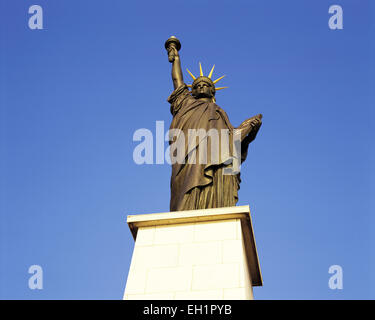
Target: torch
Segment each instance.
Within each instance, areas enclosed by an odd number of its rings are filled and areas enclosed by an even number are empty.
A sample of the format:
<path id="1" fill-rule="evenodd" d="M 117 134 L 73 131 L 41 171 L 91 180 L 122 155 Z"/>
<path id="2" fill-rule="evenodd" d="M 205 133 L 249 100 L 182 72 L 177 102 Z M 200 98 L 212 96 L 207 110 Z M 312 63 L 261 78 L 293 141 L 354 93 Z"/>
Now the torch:
<path id="1" fill-rule="evenodd" d="M 174 36 L 171 36 L 165 43 L 165 47 L 168 52 L 168 58 L 169 62 L 173 62 L 175 57 L 174 50 L 170 50 L 174 47 L 178 52 L 181 48 L 181 44 L 179 40 Z"/>

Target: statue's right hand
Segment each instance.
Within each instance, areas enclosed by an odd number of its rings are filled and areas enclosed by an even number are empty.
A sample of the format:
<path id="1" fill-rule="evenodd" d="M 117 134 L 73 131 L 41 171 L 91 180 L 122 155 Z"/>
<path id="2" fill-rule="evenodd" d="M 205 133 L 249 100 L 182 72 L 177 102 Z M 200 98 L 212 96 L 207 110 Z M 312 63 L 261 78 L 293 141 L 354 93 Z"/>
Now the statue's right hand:
<path id="1" fill-rule="evenodd" d="M 178 52 L 175 46 L 173 45 L 171 45 L 168 49 L 168 59 L 170 63 L 174 62 L 176 56 L 177 58 L 178 56 Z"/>

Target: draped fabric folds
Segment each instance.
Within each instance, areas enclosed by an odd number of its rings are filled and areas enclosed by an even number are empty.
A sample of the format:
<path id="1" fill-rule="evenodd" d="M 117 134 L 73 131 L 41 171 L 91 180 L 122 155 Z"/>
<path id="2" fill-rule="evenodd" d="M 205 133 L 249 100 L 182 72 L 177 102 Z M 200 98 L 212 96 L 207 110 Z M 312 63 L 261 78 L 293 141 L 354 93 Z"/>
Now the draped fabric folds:
<path id="1" fill-rule="evenodd" d="M 227 175 L 223 174 L 224 168 L 232 165 L 229 160 L 234 156 L 232 143 L 233 131 L 234 127 L 230 123 L 227 114 L 218 106 L 212 102 L 207 102 L 196 99 L 191 95 L 186 85 L 182 85 L 173 92 L 168 99 L 171 105 L 171 111 L 173 118 L 170 129 L 179 129 L 187 138 L 189 129 L 203 129 L 208 132 L 212 129 L 216 129 L 219 133 L 219 145 L 222 146 L 222 137 L 220 134 L 221 130 L 227 130 L 229 133 L 229 143 L 227 151 L 221 150 L 219 159 L 216 161 L 210 158 L 211 153 L 210 138 L 211 137 L 199 137 L 198 142 L 192 147 L 186 140 L 183 157 L 185 161 L 181 162 L 172 163 L 171 192 L 170 211 L 175 211 L 201 209 L 233 206 L 237 203 L 240 180 L 239 174 L 231 175 Z M 198 158 L 195 164 L 189 163 L 188 158 L 190 153 L 195 151 L 198 156 L 201 152 L 206 152 L 208 155 L 206 163 L 199 163 Z M 174 142 L 170 140 L 170 145 Z"/>

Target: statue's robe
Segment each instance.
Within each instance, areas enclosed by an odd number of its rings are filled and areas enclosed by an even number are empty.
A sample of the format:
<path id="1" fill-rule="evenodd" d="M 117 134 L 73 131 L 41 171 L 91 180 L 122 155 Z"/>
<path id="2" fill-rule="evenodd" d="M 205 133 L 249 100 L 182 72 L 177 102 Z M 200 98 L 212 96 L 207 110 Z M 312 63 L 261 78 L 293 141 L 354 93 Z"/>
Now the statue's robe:
<path id="1" fill-rule="evenodd" d="M 171 193 L 170 210 L 175 211 L 201 209 L 233 206 L 237 203 L 240 180 L 240 174 L 223 174 L 224 167 L 232 166 L 230 159 L 234 156 L 236 156 L 233 152 L 233 127 L 229 121 L 227 114 L 216 103 L 202 101 L 193 97 L 189 91 L 186 85 L 182 85 L 173 92 L 168 99 L 171 105 L 171 111 L 173 118 L 170 129 L 180 129 L 184 134 L 186 142 L 184 150 L 184 163 L 172 162 Z M 221 129 L 225 129 L 229 130 L 229 145 L 226 152 L 221 150 L 219 158 L 211 159 L 211 149 L 210 138 L 207 139 L 209 143 L 203 143 L 200 137 L 194 145 L 188 143 L 188 129 L 204 129 L 206 133 L 211 129 L 215 129 L 219 131 L 220 146 L 221 144 Z M 188 155 L 194 150 L 197 156 L 195 164 L 190 164 L 188 160 Z M 207 159 L 206 163 L 199 163 L 199 156 L 200 152 L 207 152 Z M 241 150 L 243 154 L 247 154 L 247 145 L 244 150 Z"/>

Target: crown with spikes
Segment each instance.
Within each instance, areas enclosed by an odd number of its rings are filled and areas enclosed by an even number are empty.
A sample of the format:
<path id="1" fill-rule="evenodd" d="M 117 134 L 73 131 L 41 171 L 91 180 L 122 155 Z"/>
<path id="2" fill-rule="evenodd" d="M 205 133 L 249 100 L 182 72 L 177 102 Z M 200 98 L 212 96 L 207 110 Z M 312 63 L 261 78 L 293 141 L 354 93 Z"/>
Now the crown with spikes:
<path id="1" fill-rule="evenodd" d="M 215 85 L 216 83 L 225 77 L 225 75 L 220 77 L 217 79 L 213 81 L 211 79 L 215 66 L 214 64 L 208 76 L 207 77 L 203 75 L 202 67 L 200 61 L 199 63 L 200 71 L 200 75 L 199 77 L 195 77 L 188 69 L 186 69 L 193 80 L 193 82 L 190 86 L 189 84 L 188 87 L 193 88 L 196 83 L 201 81 L 205 81 L 209 83 L 214 87 L 215 91 L 216 91 L 228 88 L 229 87 L 217 87 L 216 89 Z"/>

